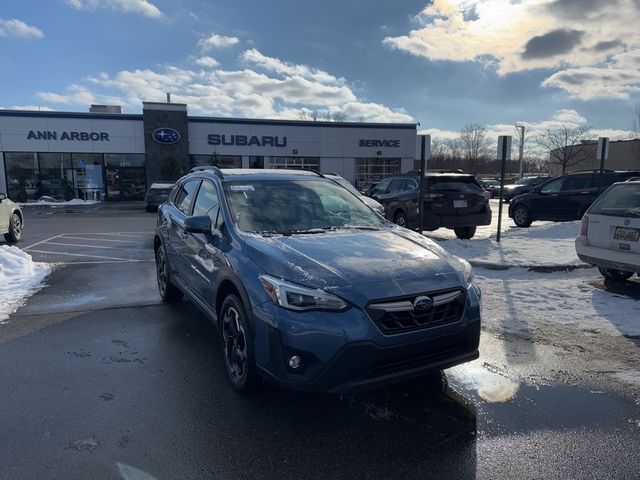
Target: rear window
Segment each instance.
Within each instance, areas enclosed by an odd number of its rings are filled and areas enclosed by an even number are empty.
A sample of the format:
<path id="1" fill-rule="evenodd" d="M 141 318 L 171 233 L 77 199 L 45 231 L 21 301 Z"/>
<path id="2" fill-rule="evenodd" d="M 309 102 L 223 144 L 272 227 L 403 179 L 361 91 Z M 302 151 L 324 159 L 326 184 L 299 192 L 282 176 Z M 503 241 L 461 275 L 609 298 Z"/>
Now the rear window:
<path id="1" fill-rule="evenodd" d="M 430 191 L 443 192 L 478 193 L 483 193 L 483 189 L 472 176 L 439 176 L 435 177 L 428 178 L 428 188 Z"/>
<path id="2" fill-rule="evenodd" d="M 620 184 L 612 186 L 599 197 L 589 210 L 588 213 L 596 215 L 603 215 L 623 217 L 640 217 L 640 183 L 636 184 Z"/>

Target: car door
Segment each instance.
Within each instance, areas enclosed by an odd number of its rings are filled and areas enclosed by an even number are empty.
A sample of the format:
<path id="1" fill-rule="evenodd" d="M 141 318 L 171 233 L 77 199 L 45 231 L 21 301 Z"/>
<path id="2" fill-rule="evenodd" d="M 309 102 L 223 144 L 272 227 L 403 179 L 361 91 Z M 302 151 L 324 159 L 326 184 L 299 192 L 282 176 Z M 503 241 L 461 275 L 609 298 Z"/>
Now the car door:
<path id="1" fill-rule="evenodd" d="M 9 205 L 9 201 L 6 199 L 5 194 L 0 194 L 0 233 L 4 233 L 8 231 L 10 211 Z"/>
<path id="2" fill-rule="evenodd" d="M 538 192 L 531 197 L 529 201 L 533 217 L 539 220 L 558 220 L 560 215 L 559 199 L 561 190 L 567 176 L 563 176 L 554 179 L 542 185 Z"/>
<path id="3" fill-rule="evenodd" d="M 408 215 L 409 223 L 414 224 L 412 223 L 418 224 L 419 220 L 418 208 L 419 198 L 418 180 L 411 178 L 407 178 L 402 186 L 402 191 L 400 197 L 401 200 L 405 206 Z"/>
<path id="4" fill-rule="evenodd" d="M 593 179 L 594 175 L 590 173 L 569 175 L 564 182 L 558 199 L 559 205 L 560 219 L 565 220 L 579 220 L 584 212 L 598 196 L 598 188 Z"/>
<path id="5" fill-rule="evenodd" d="M 187 234 L 184 229 L 184 220 L 191 215 L 193 203 L 198 187 L 200 183 L 200 179 L 190 179 L 183 183 L 177 193 L 172 205 L 163 211 L 164 218 L 168 239 L 166 243 L 166 248 L 172 275 L 188 284 L 187 280 L 190 267 L 186 259 L 190 248 L 186 245 Z"/>
<path id="6" fill-rule="evenodd" d="M 211 220 L 212 230 L 208 233 L 187 233 L 185 242 L 188 248 L 187 255 L 189 266 L 188 281 L 193 292 L 206 306 L 215 311 L 215 292 L 217 288 L 220 269 L 224 264 L 224 258 L 223 249 L 226 249 L 225 239 L 219 229 L 221 222 L 220 195 L 217 188 L 211 181 L 204 179 L 198 191 L 192 211 L 192 216 L 208 216 Z"/>

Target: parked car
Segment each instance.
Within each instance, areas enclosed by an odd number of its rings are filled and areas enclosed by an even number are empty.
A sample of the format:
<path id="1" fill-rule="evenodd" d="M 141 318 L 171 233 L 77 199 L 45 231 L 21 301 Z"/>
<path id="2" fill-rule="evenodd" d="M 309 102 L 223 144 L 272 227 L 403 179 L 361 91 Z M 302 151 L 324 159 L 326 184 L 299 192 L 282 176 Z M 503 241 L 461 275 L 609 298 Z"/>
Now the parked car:
<path id="1" fill-rule="evenodd" d="M 640 181 L 627 181 L 622 183 L 616 183 L 603 193 L 586 212 L 582 219 L 580 233 L 575 242 L 576 251 L 580 259 L 585 262 L 598 267 L 602 275 L 607 279 L 613 281 L 625 281 L 635 273 L 640 274 Z"/>
<path id="2" fill-rule="evenodd" d="M 513 184 L 503 186 L 503 201 L 508 202 L 517 196 L 533 191 L 538 186 L 550 179 L 552 177 L 546 176 L 532 176 L 528 177 L 524 177 L 518 180 Z M 498 188 L 498 196 L 499 194 L 499 186 Z"/>
<path id="3" fill-rule="evenodd" d="M 159 292 L 165 302 L 176 302 L 185 294 L 216 326 L 221 340 L 223 361 L 232 387 L 246 393 L 262 379 L 288 389 L 330 392 L 348 392 L 411 379 L 477 358 L 480 329 L 480 293 L 469 263 L 451 255 L 429 239 L 386 221 L 333 181 L 313 171 L 230 169 L 209 168 L 196 171 L 180 179 L 166 202 L 160 206 L 154 242 Z"/>
<path id="4" fill-rule="evenodd" d="M 161 183 L 153 183 L 146 192 L 145 196 L 146 210 L 149 212 L 156 211 L 159 205 L 163 203 L 167 199 L 170 192 L 175 183 L 163 182 Z"/>
<path id="5" fill-rule="evenodd" d="M 372 198 L 364 195 L 360 192 L 347 180 L 343 177 L 339 175 L 332 173 L 324 173 L 323 175 L 339 184 L 345 188 L 358 198 L 364 203 L 377 213 L 384 217 L 384 207 L 378 202 Z"/>
<path id="6" fill-rule="evenodd" d="M 602 179 L 598 170 L 574 172 L 559 176 L 547 181 L 532 192 L 514 198 L 509 207 L 509 217 L 513 219 L 515 224 L 520 227 L 529 227 L 533 221 L 539 220 L 562 221 L 579 220 L 601 192 L 615 182 L 624 181 L 629 178 L 640 175 L 638 171 L 604 171 Z"/>
<path id="7" fill-rule="evenodd" d="M 477 226 L 491 224 L 491 210 L 489 204 L 490 194 L 482 188 L 473 175 L 454 173 L 426 172 L 424 179 L 424 227 L 428 230 L 435 230 L 442 227 L 454 229 L 457 238 L 470 239 L 475 235 Z M 405 175 L 390 177 L 382 181 L 373 189 L 371 196 L 384 206 L 386 218 L 401 226 L 413 229 L 419 229 L 419 174 L 411 173 Z"/>
<path id="8" fill-rule="evenodd" d="M 22 231 L 24 224 L 24 217 L 20 206 L 16 203 L 8 199 L 7 195 L 4 193 L 0 193 L 0 234 L 3 234 L 7 242 L 14 243 L 20 240 Z"/>
<path id="9" fill-rule="evenodd" d="M 491 194 L 491 198 L 499 196 L 500 186 L 500 182 L 496 180 L 490 179 L 485 179 L 481 180 L 477 180 L 480 186 Z"/>

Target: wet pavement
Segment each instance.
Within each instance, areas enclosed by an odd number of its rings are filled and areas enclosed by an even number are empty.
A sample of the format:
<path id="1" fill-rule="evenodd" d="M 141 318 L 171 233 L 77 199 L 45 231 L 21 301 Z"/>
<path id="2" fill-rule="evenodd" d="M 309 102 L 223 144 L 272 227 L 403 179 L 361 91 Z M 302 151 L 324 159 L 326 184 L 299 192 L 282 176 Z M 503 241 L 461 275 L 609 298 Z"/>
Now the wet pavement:
<path id="1" fill-rule="evenodd" d="M 448 387 L 444 393 L 432 385 L 406 384 L 349 396 L 314 395 L 283 391 L 266 385 L 253 396 L 239 396 L 228 385 L 215 332 L 211 324 L 187 300 L 171 306 L 162 304 L 156 290 L 150 238 L 139 233 L 153 230 L 153 215 L 131 210 L 112 215 L 57 213 L 54 223 L 49 217 L 27 217 L 29 229 L 22 247 L 58 236 L 83 233 L 93 241 L 46 241 L 31 249 L 34 258 L 62 262 L 47 280 L 48 287 L 39 292 L 0 329 L 0 478 L 129 479 L 222 478 L 639 478 L 640 406 L 635 398 L 599 382 L 547 383 L 522 381 L 522 375 L 492 366 L 496 349 L 527 352 L 527 338 L 508 338 L 483 331 L 481 360 L 447 371 Z M 134 239 L 131 246 L 141 251 L 134 255 L 95 246 L 112 246 L 96 240 L 105 231 L 115 240 Z M 535 357 L 536 369 L 558 368 L 547 363 L 543 344 Z M 94 260 L 68 254 L 96 255 Z M 128 243 L 111 242 L 126 251 Z"/>

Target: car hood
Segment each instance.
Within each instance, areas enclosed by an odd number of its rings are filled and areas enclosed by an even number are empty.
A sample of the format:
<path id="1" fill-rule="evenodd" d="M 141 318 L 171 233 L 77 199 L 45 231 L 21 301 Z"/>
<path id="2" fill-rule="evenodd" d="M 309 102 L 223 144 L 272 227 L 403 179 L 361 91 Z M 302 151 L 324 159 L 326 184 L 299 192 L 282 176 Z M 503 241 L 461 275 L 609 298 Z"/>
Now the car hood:
<path id="1" fill-rule="evenodd" d="M 335 293 L 355 304 L 362 306 L 372 300 L 427 292 L 466 285 L 462 265 L 458 260 L 432 241 L 418 234 L 399 227 L 386 227 L 379 231 L 345 230 L 324 233 L 266 237 L 255 235 L 246 235 L 245 244 L 248 254 L 265 273 L 294 283 Z"/>

